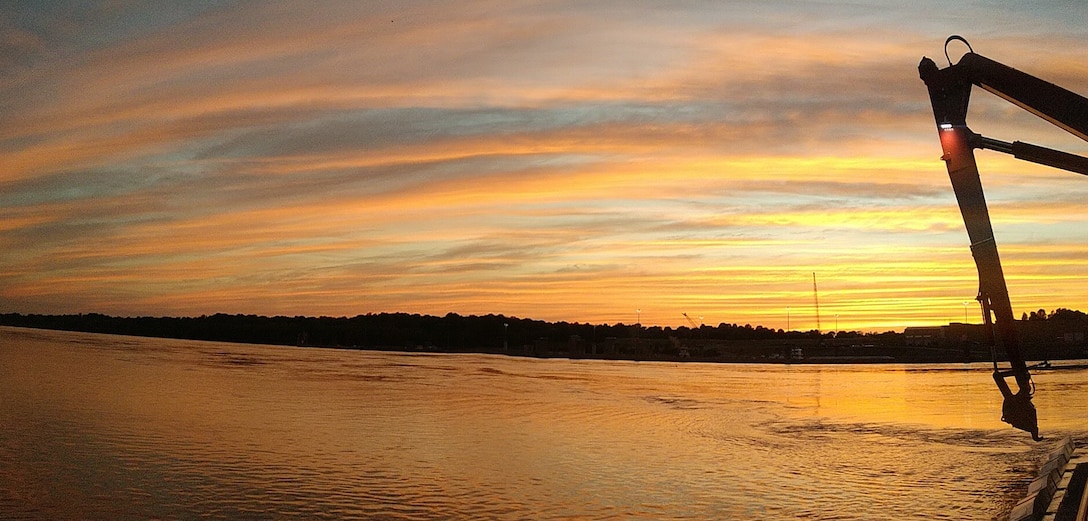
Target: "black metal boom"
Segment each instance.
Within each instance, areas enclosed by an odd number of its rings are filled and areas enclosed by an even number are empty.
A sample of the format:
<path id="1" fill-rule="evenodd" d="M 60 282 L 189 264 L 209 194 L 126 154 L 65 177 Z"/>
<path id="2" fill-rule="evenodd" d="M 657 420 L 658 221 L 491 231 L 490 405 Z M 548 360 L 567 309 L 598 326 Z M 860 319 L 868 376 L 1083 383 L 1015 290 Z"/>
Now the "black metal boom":
<path id="1" fill-rule="evenodd" d="M 978 86 L 1083 139 L 1088 141 L 1088 98 L 970 51 L 956 64 L 940 69 L 931 59 L 923 57 L 919 65 L 919 74 L 927 87 L 947 169 L 968 234 L 971 250 L 979 275 L 978 299 L 982 306 L 984 323 L 990 326 L 995 347 L 1002 347 L 1009 358 L 1010 370 L 998 370 L 995 357 L 995 380 L 1005 398 L 1002 420 L 1028 432 L 1039 441 L 1037 415 L 1031 400 L 1034 388 L 1030 373 L 1021 354 L 1014 317 L 973 150 L 983 148 L 1011 154 L 1017 158 L 1088 175 L 1088 158 L 1018 141 L 1010 143 L 984 137 L 971 131 L 966 121 L 972 86 Z M 1013 393 L 1005 381 L 1008 376 L 1014 377 L 1019 389 Z M 946 40 L 945 45 L 954 40 L 967 41 L 955 34 Z"/>

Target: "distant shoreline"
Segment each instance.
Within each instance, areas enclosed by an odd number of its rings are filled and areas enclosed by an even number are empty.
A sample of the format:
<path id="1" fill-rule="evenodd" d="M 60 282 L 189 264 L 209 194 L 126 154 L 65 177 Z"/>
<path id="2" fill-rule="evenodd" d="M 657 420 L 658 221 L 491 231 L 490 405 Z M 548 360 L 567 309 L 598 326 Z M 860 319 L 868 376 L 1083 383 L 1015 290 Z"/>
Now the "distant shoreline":
<path id="1" fill-rule="evenodd" d="M 829 364 L 944 363 L 992 361 L 981 326 L 958 324 L 933 329 L 935 336 L 923 338 L 918 334 L 797 331 L 773 330 L 759 326 L 724 324 L 713 326 L 668 328 L 621 324 L 603 325 L 546 322 L 498 315 L 464 316 L 449 314 L 443 317 L 400 313 L 362 315 L 354 317 L 271 317 L 221 314 L 197 317 L 114 317 L 98 314 L 62 315 L 26 315 L 12 313 L 0 315 L 0 325 L 40 329 L 238 343 L 405 352 L 484 353 L 527 357 L 682 362 Z M 1030 360 L 1063 360 L 1088 358 L 1084 342 L 1054 345 L 1028 339 L 1024 346 Z M 1035 333 L 1041 338 L 1057 338 L 1053 332 Z"/>
<path id="2" fill-rule="evenodd" d="M 829 365 L 850 364 L 875 364 L 902 363 L 891 356 L 871 355 L 854 357 L 846 356 L 833 357 L 821 356 L 797 359 L 779 358 L 744 359 L 732 359 L 728 357 L 713 358 L 684 356 L 630 356 L 595 354 L 580 354 L 572 355 L 568 353 L 552 352 L 540 354 L 521 352 L 507 352 L 485 349 L 450 350 L 424 347 L 356 346 L 343 346 L 272 344 L 257 342 L 171 337 L 155 335 L 140 335 L 99 331 L 92 331 L 0 324 L 0 328 L 26 329 L 40 331 L 51 331 L 71 333 L 83 333 L 141 338 L 207 342 L 215 342 L 273 347 L 398 353 L 407 354 L 481 354 L 545 360 L 551 359 L 647 362 L 744 364 L 748 363 Z M 934 363 L 922 361 L 913 363 Z"/>

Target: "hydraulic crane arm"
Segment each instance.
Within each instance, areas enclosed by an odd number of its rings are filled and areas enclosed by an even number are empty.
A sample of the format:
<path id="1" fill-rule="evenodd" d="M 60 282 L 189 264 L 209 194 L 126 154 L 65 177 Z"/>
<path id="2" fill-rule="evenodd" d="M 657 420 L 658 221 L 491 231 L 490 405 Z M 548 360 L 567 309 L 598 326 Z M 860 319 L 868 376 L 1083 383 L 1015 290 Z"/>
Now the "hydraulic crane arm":
<path id="1" fill-rule="evenodd" d="M 1031 401 L 1034 390 L 1030 374 L 1021 354 L 1013 314 L 973 150 L 983 148 L 1012 154 L 1018 158 L 1088 175 L 1088 159 L 1071 154 L 1021 142 L 1007 143 L 976 134 L 968 128 L 966 120 L 972 86 L 977 85 L 1083 139 L 1088 140 L 1088 99 L 1065 89 L 977 54 L 971 50 L 956 63 L 940 70 L 930 58 L 923 58 L 919 65 L 919 74 L 927 86 L 946 165 L 968 234 L 979 277 L 978 299 L 982 306 L 984 323 L 991 326 L 995 345 L 1004 348 L 1010 363 L 1009 371 L 997 370 L 995 357 L 995 379 L 1004 397 L 1003 420 L 1032 434 L 1034 439 L 1039 439 L 1036 411 Z M 1006 376 L 1014 377 L 1019 389 L 1014 394 L 1005 381 Z M 958 36 L 951 36 L 945 42 L 947 58 L 947 44 L 953 40 L 967 41 Z"/>
<path id="2" fill-rule="evenodd" d="M 1083 139 L 1088 141 L 1088 106 L 1084 97 L 1058 86 L 970 51 L 954 67 L 954 76 L 960 76 L 962 81 L 977 85 L 990 92 Z"/>

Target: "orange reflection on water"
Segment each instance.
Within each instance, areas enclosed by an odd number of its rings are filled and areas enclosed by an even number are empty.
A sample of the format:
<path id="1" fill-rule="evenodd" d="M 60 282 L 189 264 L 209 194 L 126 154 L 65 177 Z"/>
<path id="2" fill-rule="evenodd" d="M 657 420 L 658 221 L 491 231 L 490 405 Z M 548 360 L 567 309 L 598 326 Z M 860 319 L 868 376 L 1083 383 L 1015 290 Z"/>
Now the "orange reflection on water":
<path id="1" fill-rule="evenodd" d="M 985 365 L 905 366 L 730 365 L 549 360 L 483 355 L 439 355 L 237 345 L 0 328 L 0 389 L 6 397 L 0 419 L 12 427 L 0 435 L 6 460 L 31 469 L 53 488 L 36 497 L 37 518 L 73 518 L 61 498 L 83 504 L 83 517 L 176 517 L 179 508 L 225 518 L 257 512 L 306 517 L 333 513 L 337 518 L 530 518 L 624 519 L 674 517 L 795 519 L 799 517 L 871 519 L 889 515 L 943 519 L 991 519 L 1003 514 L 1015 499 L 1008 480 L 1020 479 L 1043 448 L 1000 422 L 998 396 Z M 1083 436 L 1085 370 L 1039 372 L 1037 402 L 1045 434 Z M 30 479 L 8 480 L 14 486 L 37 487 Z"/>

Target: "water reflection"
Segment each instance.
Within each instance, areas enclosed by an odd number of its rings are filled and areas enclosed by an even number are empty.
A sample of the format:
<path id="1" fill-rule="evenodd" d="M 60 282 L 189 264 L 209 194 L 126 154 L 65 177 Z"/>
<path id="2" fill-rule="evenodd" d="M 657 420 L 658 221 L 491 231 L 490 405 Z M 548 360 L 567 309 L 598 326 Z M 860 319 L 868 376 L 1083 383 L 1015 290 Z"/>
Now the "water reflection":
<path id="1" fill-rule="evenodd" d="M 17 519 L 290 518 L 364 519 L 535 518 L 619 519 L 646 518 L 876 519 L 881 518 L 990 519 L 1003 514 L 1022 493 L 1047 445 L 1037 445 L 998 421 L 999 404 L 986 366 L 797 366 L 682 364 L 521 359 L 480 355 L 417 355 L 238 345 L 104 336 L 0 328 L 0 422 L 0 517 Z M 1084 437 L 1086 370 L 1040 372 L 1037 403 L 1048 434 Z"/>

